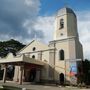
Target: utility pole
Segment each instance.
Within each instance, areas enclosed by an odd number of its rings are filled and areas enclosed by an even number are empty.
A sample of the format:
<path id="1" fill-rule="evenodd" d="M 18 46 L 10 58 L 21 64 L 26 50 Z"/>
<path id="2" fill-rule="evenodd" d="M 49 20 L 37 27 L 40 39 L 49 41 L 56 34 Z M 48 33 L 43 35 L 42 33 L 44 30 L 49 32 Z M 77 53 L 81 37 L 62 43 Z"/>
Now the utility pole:
<path id="1" fill-rule="evenodd" d="M 66 60 L 64 60 L 65 62 L 65 85 L 66 83 L 66 75 L 67 77 L 66 72 Z"/>
<path id="2" fill-rule="evenodd" d="M 55 65 L 56 57 L 55 59 L 56 55 L 56 41 L 54 39 L 54 81 L 55 79 Z"/>

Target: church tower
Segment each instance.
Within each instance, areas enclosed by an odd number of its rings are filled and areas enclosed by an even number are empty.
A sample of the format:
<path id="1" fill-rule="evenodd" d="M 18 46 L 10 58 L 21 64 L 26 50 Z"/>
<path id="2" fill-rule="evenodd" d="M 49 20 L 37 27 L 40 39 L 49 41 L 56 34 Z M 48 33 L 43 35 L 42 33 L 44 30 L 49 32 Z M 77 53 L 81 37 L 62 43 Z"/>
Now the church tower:
<path id="1" fill-rule="evenodd" d="M 79 40 L 79 37 L 77 29 L 77 18 L 73 10 L 70 8 L 65 7 L 65 8 L 60 9 L 57 14 L 55 20 L 55 25 L 54 40 L 52 41 L 50 41 L 49 46 L 51 49 L 54 48 L 54 51 L 50 52 L 50 63 L 49 63 L 52 68 L 54 68 L 55 72 L 54 70 L 54 80 L 59 81 L 59 82 L 63 81 L 63 82 L 67 80 L 68 81 L 70 81 L 70 77 L 68 76 L 70 73 L 70 65 L 71 61 L 75 62 L 76 64 L 77 60 L 82 60 L 83 58 L 83 50 L 82 45 Z M 53 66 L 55 67 L 52 67 Z"/>
<path id="2" fill-rule="evenodd" d="M 72 9 L 68 8 L 63 8 L 59 10 L 56 17 L 55 22 L 55 27 L 54 40 L 58 40 L 67 38 L 72 37 L 78 37 L 77 26 L 77 19 L 75 14 Z"/>
<path id="3" fill-rule="evenodd" d="M 72 59 L 83 59 L 83 53 L 82 46 L 79 40 L 79 37 L 77 29 L 77 18 L 73 10 L 70 8 L 65 7 L 65 8 L 60 9 L 57 13 L 55 20 L 55 28 L 54 37 L 54 41 L 53 43 L 57 45 L 55 46 L 59 51 L 59 49 L 63 50 L 63 51 L 65 55 L 64 54 L 64 59 L 69 59 L 67 60 Z M 62 58 L 62 55 L 61 56 Z"/>

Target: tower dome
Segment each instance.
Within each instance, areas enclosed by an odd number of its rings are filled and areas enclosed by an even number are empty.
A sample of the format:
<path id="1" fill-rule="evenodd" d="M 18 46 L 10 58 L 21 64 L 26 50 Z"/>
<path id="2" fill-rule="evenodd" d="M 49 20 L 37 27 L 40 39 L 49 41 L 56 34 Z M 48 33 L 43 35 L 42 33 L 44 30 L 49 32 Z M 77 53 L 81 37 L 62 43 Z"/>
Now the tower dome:
<path id="1" fill-rule="evenodd" d="M 58 9 L 57 16 L 65 15 L 66 14 L 70 14 L 70 13 L 74 15 L 75 15 L 76 18 L 76 16 L 74 12 L 71 8 L 65 7 L 63 9 L 62 7 L 59 11 Z"/>

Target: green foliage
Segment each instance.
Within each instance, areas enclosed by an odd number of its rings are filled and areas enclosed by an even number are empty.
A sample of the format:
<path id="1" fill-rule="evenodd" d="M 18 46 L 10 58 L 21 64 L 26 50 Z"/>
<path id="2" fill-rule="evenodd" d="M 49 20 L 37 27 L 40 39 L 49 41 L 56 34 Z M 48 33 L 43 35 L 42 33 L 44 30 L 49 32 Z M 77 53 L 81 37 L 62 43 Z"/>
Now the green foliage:
<path id="1" fill-rule="evenodd" d="M 84 62 L 83 60 L 83 67 L 84 77 L 84 81 L 85 83 L 90 85 L 90 61 L 87 59 L 86 58 Z"/>
<path id="2" fill-rule="evenodd" d="M 25 46 L 24 44 L 20 43 L 20 42 L 13 39 L 10 39 L 12 40 L 0 42 L 0 57 L 2 57 L 2 58 L 7 56 L 7 54 L 11 52 L 12 53 L 15 55 L 16 51 L 17 52 Z"/>

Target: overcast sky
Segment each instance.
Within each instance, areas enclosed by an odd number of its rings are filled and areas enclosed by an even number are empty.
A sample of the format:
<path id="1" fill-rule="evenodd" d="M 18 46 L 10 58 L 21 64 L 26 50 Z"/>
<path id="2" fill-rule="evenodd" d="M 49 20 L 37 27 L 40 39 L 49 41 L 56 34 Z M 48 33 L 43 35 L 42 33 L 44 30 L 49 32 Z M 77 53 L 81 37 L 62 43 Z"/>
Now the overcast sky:
<path id="1" fill-rule="evenodd" d="M 5 40 L 14 39 L 18 40 L 26 44 L 30 42 L 32 39 L 36 39 L 40 40 L 45 43 L 49 43 L 47 42 L 53 40 L 54 25 L 54 21 L 57 10 L 58 10 L 66 5 L 72 8 L 75 12 L 77 16 L 78 20 L 78 30 L 80 38 L 81 43 L 83 44 L 84 52 L 84 58 L 89 58 L 90 60 L 90 0 L 0 0 L 0 39 L 1 41 Z"/>

